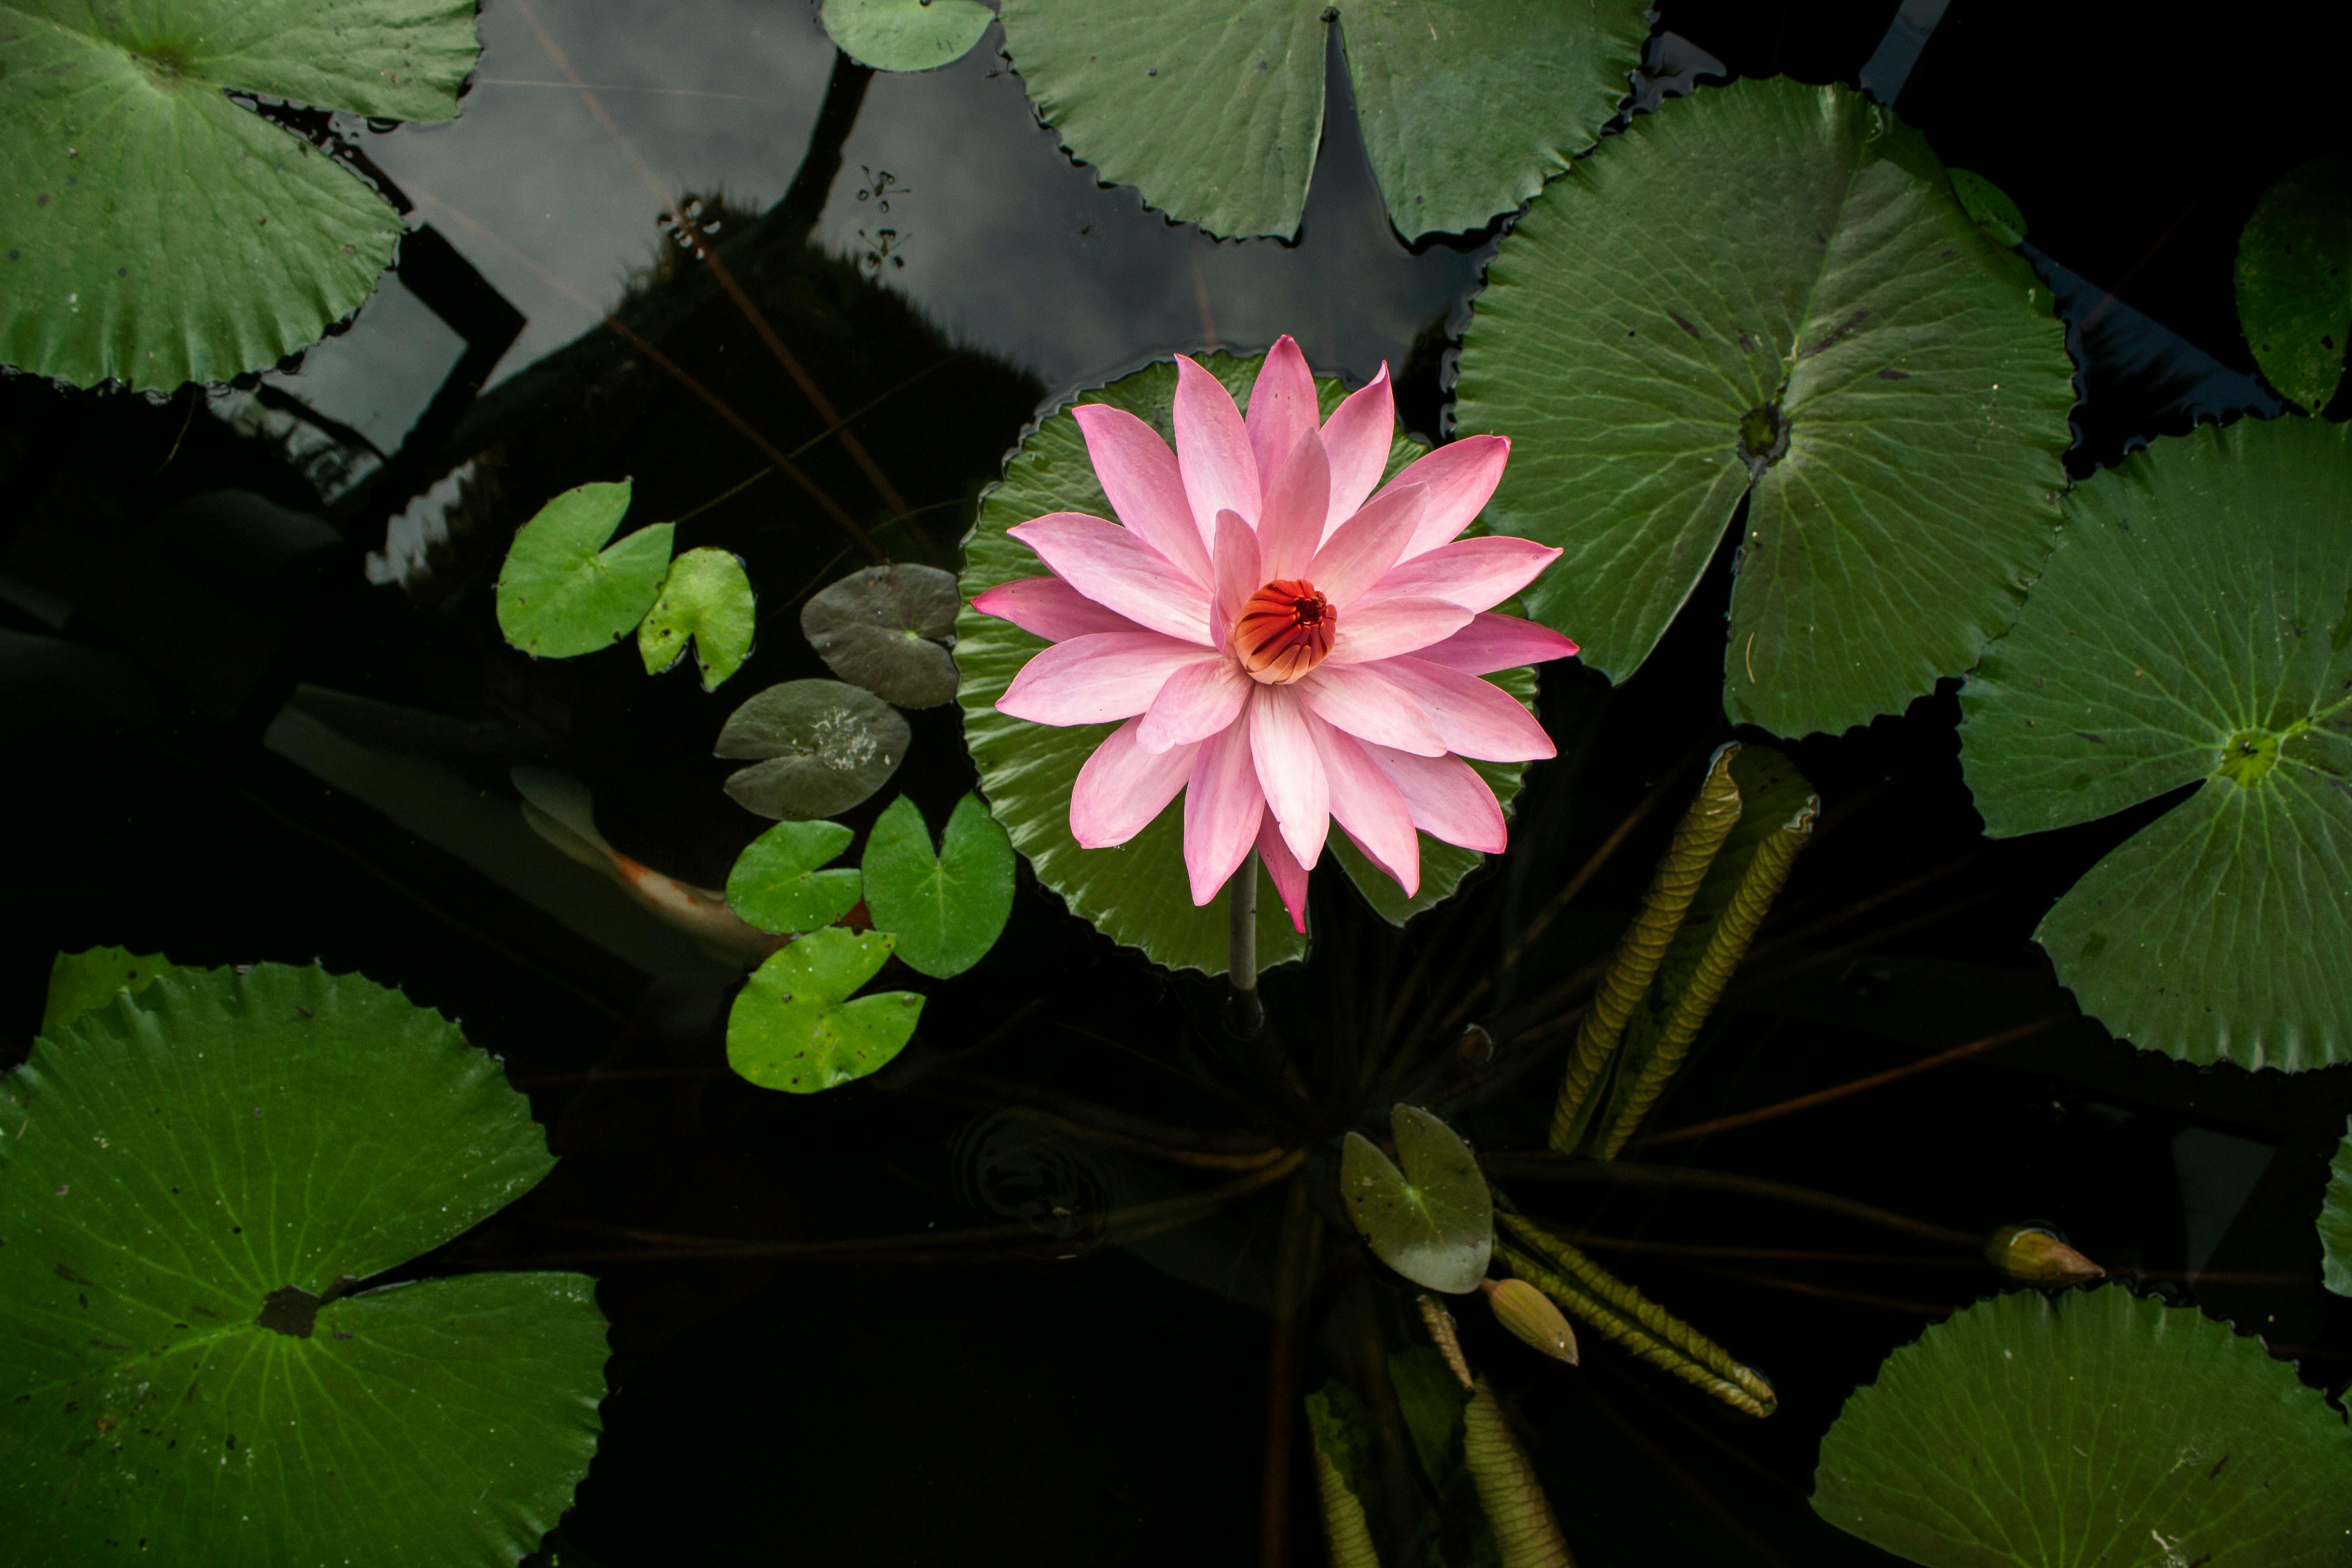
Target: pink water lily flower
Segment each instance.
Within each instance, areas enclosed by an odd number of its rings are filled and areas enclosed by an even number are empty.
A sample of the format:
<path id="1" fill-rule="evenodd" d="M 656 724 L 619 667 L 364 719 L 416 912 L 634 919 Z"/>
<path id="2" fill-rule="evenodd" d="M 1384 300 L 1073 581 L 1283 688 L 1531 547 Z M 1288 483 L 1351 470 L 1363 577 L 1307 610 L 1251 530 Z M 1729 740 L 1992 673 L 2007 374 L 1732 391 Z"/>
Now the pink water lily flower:
<path id="1" fill-rule="evenodd" d="M 1516 700 L 1478 676 L 1576 653 L 1570 639 L 1525 620 L 1489 612 L 1531 582 L 1561 552 L 1517 537 L 1457 538 L 1483 508 L 1503 473 L 1509 444 L 1499 437 L 1471 437 L 1434 449 L 1381 487 L 1395 420 L 1387 369 L 1319 423 L 1315 381 L 1296 342 L 1285 335 L 1266 355 L 1244 417 L 1218 378 L 1181 354 L 1173 408 L 1175 452 L 1140 418 L 1103 404 L 1073 409 L 1117 521 L 1057 512 L 1011 528 L 1053 574 L 1009 582 L 978 595 L 973 606 L 1052 641 L 1010 682 L 998 711 L 1055 727 L 1124 721 L 1082 767 L 1071 797 L 1071 832 L 1084 847 L 1117 847 L 1142 830 L 1182 791 L 1184 851 L 1194 903 L 1207 904 L 1255 847 L 1298 930 L 1304 931 L 1306 882 L 1334 818 L 1369 859 L 1412 897 L 1421 879 L 1418 831 L 1481 852 L 1505 848 L 1506 823 L 1490 788 L 1464 758 L 1515 763 L 1554 755 L 1548 734 Z"/>

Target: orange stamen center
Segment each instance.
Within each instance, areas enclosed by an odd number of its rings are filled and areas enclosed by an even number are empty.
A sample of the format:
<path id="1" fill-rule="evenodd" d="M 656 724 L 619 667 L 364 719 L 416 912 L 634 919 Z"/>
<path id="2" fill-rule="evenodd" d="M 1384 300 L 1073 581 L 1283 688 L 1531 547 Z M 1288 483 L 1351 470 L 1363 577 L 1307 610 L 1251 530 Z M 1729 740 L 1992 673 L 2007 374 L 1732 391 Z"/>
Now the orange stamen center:
<path id="1" fill-rule="evenodd" d="M 1236 618 L 1231 638 L 1233 651 L 1254 679 L 1265 684 L 1288 684 L 1301 679 L 1330 653 L 1338 616 L 1324 595 L 1305 579 L 1285 579 L 1267 582 L 1245 602 Z"/>

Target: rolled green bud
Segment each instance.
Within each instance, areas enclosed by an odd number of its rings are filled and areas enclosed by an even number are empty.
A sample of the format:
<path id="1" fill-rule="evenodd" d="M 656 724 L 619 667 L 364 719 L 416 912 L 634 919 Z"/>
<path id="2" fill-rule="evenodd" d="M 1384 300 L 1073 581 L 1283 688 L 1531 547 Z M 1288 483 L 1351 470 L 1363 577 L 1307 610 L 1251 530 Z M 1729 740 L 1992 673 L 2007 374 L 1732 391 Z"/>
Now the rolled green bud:
<path id="1" fill-rule="evenodd" d="M 2069 1285 L 2105 1277 L 2105 1270 L 2044 1227 L 2013 1225 L 1994 1231 L 1986 1243 L 1985 1257 L 1991 1267 L 2011 1280 L 2038 1285 Z"/>
<path id="2" fill-rule="evenodd" d="M 1525 1279 L 1514 1279 L 1484 1280 L 1480 1288 L 1498 1322 L 1511 1333 L 1545 1354 L 1572 1365 L 1580 1363 L 1579 1350 L 1574 1331 L 1567 1318 L 1548 1296 Z"/>

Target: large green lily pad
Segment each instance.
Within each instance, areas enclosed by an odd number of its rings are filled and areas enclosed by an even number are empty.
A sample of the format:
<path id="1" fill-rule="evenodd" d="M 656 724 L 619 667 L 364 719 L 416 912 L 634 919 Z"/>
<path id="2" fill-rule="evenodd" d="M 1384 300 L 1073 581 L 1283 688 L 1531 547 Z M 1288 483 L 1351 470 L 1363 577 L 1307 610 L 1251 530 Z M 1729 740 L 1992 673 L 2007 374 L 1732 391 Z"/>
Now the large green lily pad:
<path id="1" fill-rule="evenodd" d="M 2287 399 L 2314 413 L 2328 405 L 2345 373 L 2347 342 L 2352 342 L 2352 158 L 2336 155 L 2314 160 L 2292 172 L 2264 194 L 2242 233 L 2236 261 L 2236 299 L 2242 329 L 2265 379 Z"/>
<path id="2" fill-rule="evenodd" d="M 670 567 L 674 526 L 667 522 L 640 528 L 608 546 L 632 502 L 632 481 L 585 483 L 551 500 L 518 531 L 495 586 L 496 613 L 502 634 L 510 645 L 536 657 L 567 658 L 598 651 L 628 636 L 654 608 Z"/>
<path id="3" fill-rule="evenodd" d="M 869 1075 L 892 1060 L 910 1038 L 925 1001 L 918 993 L 892 992 L 849 998 L 889 960 L 894 939 L 882 931 L 857 933 L 831 926 L 797 938 L 765 960 L 739 993 L 730 1010 L 727 1034 L 728 1060 L 738 1073 L 757 1086 L 795 1093 L 814 1093 Z"/>
<path id="4" fill-rule="evenodd" d="M 1405 237 L 1475 230 L 1524 201 L 1593 142 L 1625 96 L 1649 26 L 1639 0 L 1004 0 L 1004 46 L 1045 123 L 1108 182 L 1138 185 L 1147 203 L 1224 237 L 1296 234 L 1325 126 L 1327 23 L 1338 22 L 1366 147 L 1392 225 Z"/>
<path id="5" fill-rule="evenodd" d="M 553 1165 L 525 1100 L 447 1020 L 360 977 L 263 963 L 247 972 L 178 970 L 84 1014 L 41 1040 L 14 1081 L 23 1125 L 0 1149 L 0 1501 L 11 1560 L 71 1568 L 141 1558 L 200 1568 L 399 1561 L 509 1568 L 560 1518 L 595 1447 L 606 1344 L 590 1279 L 572 1274 L 473 1274 L 352 1292 L 355 1286 L 454 1238 L 533 1187 Z"/>
<path id="6" fill-rule="evenodd" d="M 2191 1308 L 2173 1308 L 2112 1286 L 2085 1294 L 2014 1293 L 1970 1307 L 1888 1358 L 1874 1384 L 1855 1392 L 1822 1443 L 1812 1506 L 1828 1521 L 1927 1568 L 2088 1568 L 2092 1564 L 2221 1568 L 2320 1568 L 2342 1563 L 2352 1520 L 2352 1432 L 2319 1393 L 2301 1385 L 2292 1367 Z"/>
<path id="7" fill-rule="evenodd" d="M 1421 1109 L 1400 1103 L 1392 1108 L 1391 1126 L 1399 1155 L 1393 1163 L 1370 1140 L 1351 1131 L 1344 1143 L 1339 1186 L 1352 1223 L 1377 1256 L 1400 1275 L 1428 1289 L 1458 1295 L 1475 1290 L 1486 1275 L 1493 1247 L 1493 1207 L 1490 1191 L 1470 1147 L 1438 1118 Z"/>
<path id="8" fill-rule="evenodd" d="M 87 386 L 113 379 L 140 389 L 228 379 L 308 346 L 369 298 L 402 233 L 398 214 L 349 167 L 227 97 L 229 91 L 375 117 L 423 121 L 449 119 L 478 54 L 472 0 L 165 0 L 135 6 L 95 5 L 72 0 L 5 0 L 0 6 L 0 362 Z"/>
<path id="9" fill-rule="evenodd" d="M 2323 1252 L 2324 1279 L 2326 1289 L 2339 1295 L 2352 1296 L 2352 1125 L 2332 1160 L 2330 1178 L 2323 1202 L 2318 1225 Z"/>
<path id="10" fill-rule="evenodd" d="M 1043 562 L 1005 531 L 1032 518 L 1064 510 L 1109 518 L 1114 512 L 1094 474 L 1082 435 L 1066 405 L 1034 428 L 1008 463 L 1005 479 L 984 493 L 978 520 L 964 542 L 963 608 L 955 626 L 965 734 L 993 815 L 1031 862 L 1040 882 L 1115 941 L 1138 948 L 1161 964 L 1222 975 L 1227 966 L 1226 911 L 1221 903 L 1194 907 L 1182 861 L 1181 797 L 1133 839 L 1118 848 L 1082 850 L 1068 829 L 1070 792 L 1086 760 L 1116 724 L 1049 728 L 1000 714 L 993 704 L 1045 640 L 970 607 L 970 600 L 1000 583 L 1046 574 Z M 1326 847 L 1375 909 L 1395 924 L 1450 895 L 1485 857 L 1421 834 L 1422 890 L 1412 901 L 1360 856 L 1335 826 Z M 1137 415 L 1171 443 L 1175 368 L 1160 362 L 1071 400 L 1108 404 Z M 1294 929 L 1269 879 L 1261 869 L 1256 954 L 1262 969 L 1302 956 L 1307 942 Z M 1244 408 L 1262 357 L 1199 356 Z M 1473 763 L 1507 813 L 1523 780 L 1523 764 Z M 1486 677 L 1532 707 L 1535 672 L 1523 668 Z M 1402 434 L 1392 440 L 1387 477 L 1424 453 L 1423 447 Z M 1325 417 L 1346 393 L 1336 378 L 1318 378 Z"/>
<path id="11" fill-rule="evenodd" d="M 1530 614 L 1580 641 L 1584 661 L 1621 681 L 1639 668 L 1696 584 L 1745 495 L 1749 499 L 1727 647 L 1726 711 L 1782 735 L 1843 731 L 1904 706 L 1969 665 L 2009 623 L 2053 542 L 2074 394 L 2071 365 L 2046 288 L 1970 220 L 1923 141 L 1856 92 L 1773 79 L 1703 90 L 1635 121 L 1536 199 L 1491 264 L 1462 353 L 1456 407 L 1461 429 L 1510 436 L 1514 451 L 1486 521 L 1567 552 L 1527 594 Z"/>
<path id="12" fill-rule="evenodd" d="M 862 864 L 868 910 L 877 925 L 896 937 L 898 956 L 919 973 L 943 979 L 964 972 L 986 955 L 1003 931 L 1013 905 L 1014 858 L 1009 837 L 976 795 L 965 795 L 954 807 L 936 855 L 924 816 L 910 798 L 902 796 L 881 814 L 870 833 Z"/>
<path id="13" fill-rule="evenodd" d="M 2013 630 L 1992 647 L 1962 694 L 1962 766 L 1990 833 L 2008 837 L 2094 820 L 2202 780 L 2200 788 L 2098 863 L 2045 916 L 2035 935 L 2085 1011 L 2140 1047 L 2195 1061 L 2303 1069 L 2352 1058 L 2352 965 L 2323 957 L 2352 952 L 2352 433 L 2345 426 L 2294 418 L 2238 423 L 2159 441 L 2070 493 L 2065 534 Z"/>

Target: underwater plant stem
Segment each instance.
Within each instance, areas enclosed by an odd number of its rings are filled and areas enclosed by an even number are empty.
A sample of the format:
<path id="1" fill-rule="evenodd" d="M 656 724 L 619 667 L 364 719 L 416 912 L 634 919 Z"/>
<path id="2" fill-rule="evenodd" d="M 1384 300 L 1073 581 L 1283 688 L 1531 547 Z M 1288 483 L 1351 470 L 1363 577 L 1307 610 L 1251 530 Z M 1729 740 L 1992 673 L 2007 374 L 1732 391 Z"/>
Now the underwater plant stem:
<path id="1" fill-rule="evenodd" d="M 1284 1568 L 1288 1532 L 1287 1504 L 1297 1405 L 1302 1283 L 1311 1271 L 1309 1262 L 1320 1221 L 1310 1207 L 1303 1178 L 1292 1182 L 1286 1200 L 1274 1294 L 1261 1507 L 1260 1568 Z"/>
<path id="2" fill-rule="evenodd" d="M 1769 1179 L 1704 1169 L 1570 1158 L 1547 1152 L 1517 1152 L 1485 1156 L 1480 1163 L 1491 1178 L 1547 1179 L 1638 1185 L 1685 1186 L 1729 1193 L 1819 1209 L 1979 1253 L 1984 1237 L 1919 1220 L 1832 1194 Z"/>
<path id="3" fill-rule="evenodd" d="M 1246 855 L 1228 883 L 1229 981 L 1231 988 L 1226 1018 L 1227 1031 L 1239 1039 L 1255 1039 L 1264 1028 L 1264 1011 L 1257 987 L 1256 938 L 1256 904 L 1259 857 L 1255 848 Z"/>

